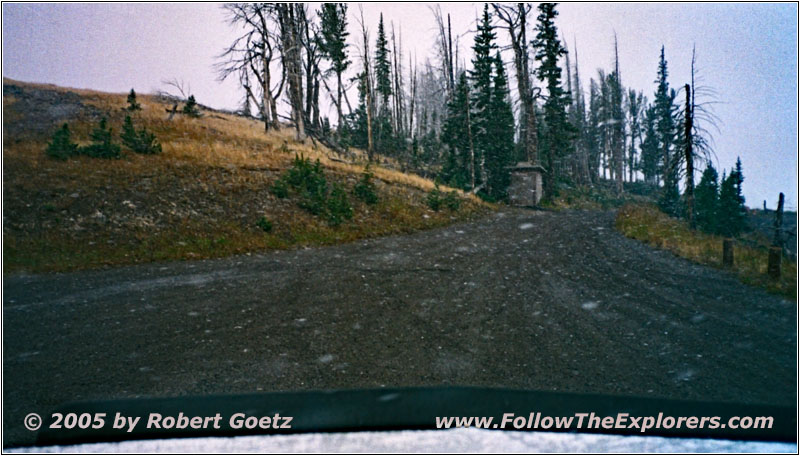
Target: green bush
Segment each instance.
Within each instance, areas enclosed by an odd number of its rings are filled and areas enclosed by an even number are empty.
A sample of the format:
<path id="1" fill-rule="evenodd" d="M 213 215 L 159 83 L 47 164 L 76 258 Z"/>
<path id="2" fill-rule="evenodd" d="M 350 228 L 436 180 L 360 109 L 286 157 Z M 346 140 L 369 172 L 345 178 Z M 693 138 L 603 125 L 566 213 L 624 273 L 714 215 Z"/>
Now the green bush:
<path id="1" fill-rule="evenodd" d="M 141 110 L 141 105 L 137 102 L 136 98 L 136 94 L 133 88 L 132 88 L 127 98 L 128 106 L 126 109 L 129 111 L 134 111 Z"/>
<path id="2" fill-rule="evenodd" d="M 269 190 L 277 197 L 286 198 L 293 194 L 297 199 L 297 205 L 314 215 L 325 217 L 332 226 L 340 225 L 344 220 L 352 219 L 353 210 L 344 187 L 336 183 L 331 190 L 323 172 L 321 164 L 318 160 L 312 164 L 310 160 L 300 156 L 296 156 L 291 167 L 279 178 L 273 184 Z"/>
<path id="3" fill-rule="evenodd" d="M 124 145 L 136 153 L 143 154 L 156 154 L 161 152 L 161 146 L 154 135 L 143 128 L 137 131 L 134 127 L 130 116 L 126 116 L 120 137 Z"/>
<path id="4" fill-rule="evenodd" d="M 429 192 L 426 199 L 426 202 L 429 208 L 435 211 L 439 211 L 443 203 L 442 192 L 440 191 L 438 183 L 436 183 L 434 189 Z"/>
<path id="5" fill-rule="evenodd" d="M 321 165 L 318 159 L 312 166 L 311 160 L 296 155 L 291 168 L 280 178 L 299 195 L 300 200 L 297 205 L 315 215 L 322 215 L 326 209 L 326 201 L 328 193 L 328 185 L 323 173 Z"/>
<path id="6" fill-rule="evenodd" d="M 327 218 L 330 225 L 334 226 L 338 226 L 346 219 L 351 219 L 353 215 L 353 210 L 348 199 L 347 194 L 343 187 L 339 184 L 334 184 L 330 196 L 327 200 Z"/>
<path id="7" fill-rule="evenodd" d="M 71 135 L 67 123 L 64 123 L 61 128 L 54 133 L 51 141 L 46 149 L 46 153 L 49 157 L 60 160 L 65 160 L 74 155 L 78 152 L 78 146 L 71 141 Z"/>
<path id="8" fill-rule="evenodd" d="M 194 95 L 190 95 L 184 106 L 182 110 L 183 114 L 196 118 L 201 115 L 197 104 Z"/>
<path id="9" fill-rule="evenodd" d="M 457 211 L 460 207 L 461 201 L 456 192 L 452 191 L 447 193 L 443 200 L 444 205 L 451 211 Z"/>
<path id="10" fill-rule="evenodd" d="M 85 147 L 79 148 L 79 153 L 96 158 L 118 158 L 121 156 L 120 151 L 120 146 L 112 141 L 113 130 L 107 126 L 106 118 L 102 118 L 98 126 L 90 135 L 93 143 Z"/>
<path id="11" fill-rule="evenodd" d="M 372 180 L 373 175 L 372 175 L 367 168 L 362 175 L 361 179 L 356 184 L 353 189 L 354 196 L 368 205 L 375 205 L 378 201 L 378 197 L 376 187 Z"/>
<path id="12" fill-rule="evenodd" d="M 289 189 L 286 183 L 282 178 L 278 178 L 270 187 L 270 192 L 277 197 L 282 199 L 289 197 Z"/>
<path id="13" fill-rule="evenodd" d="M 263 230 L 264 232 L 268 233 L 272 231 L 273 226 L 272 222 L 268 220 L 265 216 L 263 216 L 257 221 L 256 226 Z"/>

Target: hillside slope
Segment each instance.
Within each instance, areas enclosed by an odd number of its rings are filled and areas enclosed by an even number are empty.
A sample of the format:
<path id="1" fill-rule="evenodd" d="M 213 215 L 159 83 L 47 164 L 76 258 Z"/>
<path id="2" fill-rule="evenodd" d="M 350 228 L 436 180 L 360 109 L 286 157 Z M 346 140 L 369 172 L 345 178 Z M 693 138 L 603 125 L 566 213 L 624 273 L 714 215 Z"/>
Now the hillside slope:
<path id="1" fill-rule="evenodd" d="M 152 261 L 214 257 L 269 249 L 337 243 L 381 235 L 408 232 L 476 217 L 492 209 L 474 198 L 461 196 L 460 209 L 432 211 L 426 204 L 427 193 L 434 187 L 432 181 L 379 166 L 371 166 L 380 202 L 370 206 L 353 197 L 352 190 L 364 171 L 366 162 L 358 151 L 343 159 L 314 141 L 296 142 L 291 129 L 266 134 L 260 122 L 224 113 L 207 111 L 198 119 L 179 115 L 168 121 L 169 100 L 153 96 L 138 95 L 143 108 L 132 116 L 136 125 L 154 132 L 164 149 L 160 155 L 139 155 L 124 149 L 122 159 L 102 159 L 78 156 L 63 162 L 46 157 L 45 150 L 54 130 L 67 121 L 74 140 L 85 145 L 99 120 L 106 116 L 117 141 L 125 115 L 126 95 L 70 89 L 3 79 L 3 258 L 5 271 L 59 271 Z M 340 183 L 347 191 L 354 217 L 337 227 L 299 207 L 295 198 L 278 198 L 268 190 L 298 154 L 321 162 L 328 184 Z M 273 225 L 269 233 L 257 224 L 262 218 Z"/>

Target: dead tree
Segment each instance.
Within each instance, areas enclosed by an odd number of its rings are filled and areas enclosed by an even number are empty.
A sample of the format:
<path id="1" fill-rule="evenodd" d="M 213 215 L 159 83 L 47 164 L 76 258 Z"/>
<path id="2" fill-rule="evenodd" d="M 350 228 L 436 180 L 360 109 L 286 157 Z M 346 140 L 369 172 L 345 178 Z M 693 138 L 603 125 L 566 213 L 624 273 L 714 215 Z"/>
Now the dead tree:
<path id="1" fill-rule="evenodd" d="M 516 7 L 498 3 L 492 3 L 493 8 L 503 25 L 499 26 L 508 32 L 514 56 L 514 62 L 520 105 L 520 122 L 521 132 L 520 136 L 524 145 L 525 155 L 528 162 L 537 164 L 539 160 L 538 153 L 538 145 L 535 108 L 535 103 L 538 93 L 534 93 L 531 82 L 527 32 L 527 17 L 531 9 L 530 3 L 518 3 Z"/>
<path id="2" fill-rule="evenodd" d="M 438 37 L 437 46 L 440 56 L 441 66 L 441 70 L 444 76 L 448 98 L 446 99 L 451 100 L 453 96 L 455 88 L 455 63 L 457 59 L 454 55 L 454 49 L 451 26 L 450 15 L 447 15 L 447 25 L 445 26 L 440 6 L 438 4 L 435 8 L 431 8 L 438 28 Z"/>
<path id="3" fill-rule="evenodd" d="M 299 9 L 304 6 L 297 4 L 276 3 L 275 6 L 280 27 L 281 57 L 288 81 L 289 99 L 291 110 L 291 118 L 296 130 L 296 137 L 298 141 L 303 141 L 306 137 L 303 102 L 303 80 L 301 30 L 301 26 Z"/>
<path id="4" fill-rule="evenodd" d="M 321 124 L 319 103 L 320 83 L 321 75 L 320 64 L 323 54 L 320 45 L 319 27 L 311 16 L 307 4 L 296 4 L 298 28 L 300 32 L 299 39 L 303 49 L 303 66 L 305 78 L 305 97 L 304 120 L 307 127 L 317 132 L 321 132 Z"/>
<path id="5" fill-rule="evenodd" d="M 685 193 L 687 204 L 687 215 L 689 224 L 691 228 L 695 228 L 694 205 L 694 159 L 692 147 L 693 143 L 692 137 L 693 127 L 693 121 L 691 97 L 691 93 L 692 89 L 690 84 L 685 84 L 684 88 L 686 97 L 685 106 L 685 119 L 684 123 L 685 145 L 686 177 L 686 184 Z"/>
<path id="6" fill-rule="evenodd" d="M 258 107 L 266 131 L 279 128 L 279 119 L 277 111 L 277 101 L 282 91 L 286 74 L 282 67 L 276 68 L 280 75 L 280 82 L 273 88 L 273 65 L 281 63 L 276 61 L 275 51 L 278 46 L 278 25 L 274 4 L 262 3 L 234 3 L 223 5 L 230 25 L 245 28 L 245 33 L 238 37 L 219 57 L 220 61 L 216 66 L 220 82 L 236 74 L 249 100 Z M 255 87 L 250 84 L 251 76 L 258 83 Z"/>
<path id="7" fill-rule="evenodd" d="M 359 4 L 360 16 L 359 24 L 361 28 L 363 42 L 361 52 L 362 68 L 363 68 L 361 76 L 364 87 L 366 106 L 367 136 L 368 142 L 367 153 L 369 162 L 373 161 L 374 150 L 373 137 L 373 128 L 372 123 L 374 116 L 374 98 L 372 76 L 370 68 L 371 66 L 369 46 L 369 32 L 366 26 L 363 15 L 363 10 Z"/>

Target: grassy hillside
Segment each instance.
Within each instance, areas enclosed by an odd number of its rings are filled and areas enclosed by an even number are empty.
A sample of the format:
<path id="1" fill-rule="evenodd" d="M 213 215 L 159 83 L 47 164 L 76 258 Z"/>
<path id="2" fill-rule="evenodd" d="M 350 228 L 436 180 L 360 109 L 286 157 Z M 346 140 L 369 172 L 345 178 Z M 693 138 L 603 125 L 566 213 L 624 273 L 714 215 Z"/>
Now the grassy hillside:
<path id="1" fill-rule="evenodd" d="M 135 124 L 154 132 L 164 149 L 160 155 L 138 155 L 126 150 L 122 159 L 102 159 L 79 156 L 62 162 L 47 157 L 44 151 L 55 129 L 67 121 L 75 141 L 85 144 L 100 119 L 106 116 L 117 140 L 125 116 L 126 94 L 110 94 L 5 80 L 3 84 L 3 154 L 4 228 L 3 259 L 5 271 L 61 271 L 140 262 L 214 257 L 264 250 L 328 244 L 434 227 L 479 216 L 492 208 L 472 197 L 461 196 L 460 209 L 431 210 L 425 202 L 433 182 L 381 166 L 371 166 L 379 199 L 377 205 L 368 205 L 353 197 L 352 190 L 364 171 L 365 157 L 357 151 L 347 157 L 339 157 L 315 141 L 295 142 L 291 128 L 266 134 L 259 122 L 226 113 L 207 111 L 198 119 L 178 115 L 167 121 L 171 101 L 152 96 L 138 95 L 143 109 L 133 115 Z M 353 207 L 353 217 L 337 227 L 301 208 L 295 198 L 278 198 L 268 190 L 298 154 L 321 162 L 328 184 L 342 184 Z M 271 231 L 265 231 L 262 220 L 272 223 Z"/>

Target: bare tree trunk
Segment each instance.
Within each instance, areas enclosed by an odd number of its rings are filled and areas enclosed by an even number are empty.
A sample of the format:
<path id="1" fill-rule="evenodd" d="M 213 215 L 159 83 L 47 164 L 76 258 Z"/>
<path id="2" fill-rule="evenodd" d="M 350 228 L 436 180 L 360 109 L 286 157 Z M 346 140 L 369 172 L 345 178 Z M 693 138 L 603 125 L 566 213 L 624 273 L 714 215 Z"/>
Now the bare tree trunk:
<path id="1" fill-rule="evenodd" d="M 295 124 L 297 141 L 302 141 L 306 137 L 304 117 L 302 79 L 302 72 L 299 37 L 296 15 L 294 10 L 295 5 L 279 3 L 275 5 L 278 10 L 281 24 L 281 32 L 283 59 L 289 83 L 289 96 L 292 109 L 292 119 Z"/>
<path id="2" fill-rule="evenodd" d="M 685 142 L 686 178 L 686 187 L 685 191 L 687 202 L 687 215 L 690 227 L 695 228 L 694 205 L 694 160 L 692 147 L 693 137 L 692 139 L 693 117 L 691 98 L 691 93 L 692 87 L 687 83 L 684 88 L 686 93 L 685 122 Z"/>
<path id="3" fill-rule="evenodd" d="M 467 119 L 467 127 L 469 143 L 470 151 L 470 169 L 471 185 L 470 189 L 473 190 L 475 189 L 475 152 L 474 148 L 472 131 L 471 126 L 471 116 L 469 103 L 467 103 L 466 115 Z"/>
<path id="4" fill-rule="evenodd" d="M 526 160 L 538 165 L 538 144 L 536 132 L 535 101 L 531 85 L 526 21 L 529 10 L 529 6 L 523 3 L 518 3 L 515 10 L 509 6 L 493 3 L 494 8 L 501 20 L 505 22 L 509 35 L 514 55 L 514 60 L 518 90 L 520 99 L 520 114 L 521 136 L 524 145 Z"/>
<path id="5" fill-rule="evenodd" d="M 337 94 L 336 103 L 338 123 L 340 129 L 343 124 L 344 120 L 342 108 L 342 83 L 341 72 L 337 72 Z"/>
<path id="6" fill-rule="evenodd" d="M 360 23 L 362 31 L 363 43 L 363 49 L 362 60 L 364 71 L 363 75 L 364 79 L 366 104 L 367 136 L 368 142 L 367 153 L 369 162 L 373 162 L 374 151 L 372 122 L 374 110 L 374 99 L 372 91 L 372 87 L 370 67 L 369 42 L 369 38 L 363 16 L 363 10 L 360 10 L 361 15 L 361 19 Z"/>

